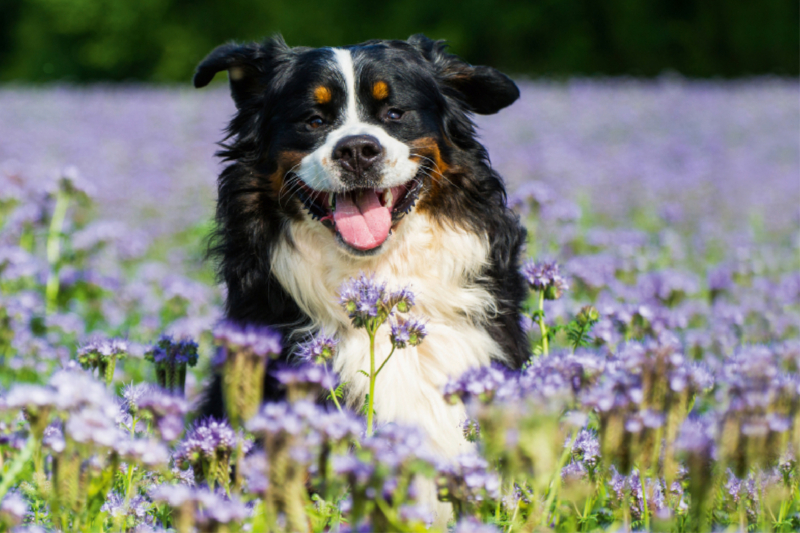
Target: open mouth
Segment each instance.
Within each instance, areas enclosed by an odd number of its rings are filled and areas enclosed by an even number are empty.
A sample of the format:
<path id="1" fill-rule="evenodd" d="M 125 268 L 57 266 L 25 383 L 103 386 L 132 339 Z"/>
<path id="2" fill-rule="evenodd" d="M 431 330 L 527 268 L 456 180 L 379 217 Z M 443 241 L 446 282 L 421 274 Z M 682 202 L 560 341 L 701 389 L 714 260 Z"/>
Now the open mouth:
<path id="1" fill-rule="evenodd" d="M 367 251 L 375 249 L 385 242 L 392 229 L 415 204 L 422 185 L 422 179 L 413 179 L 405 184 L 390 188 L 383 189 L 361 188 L 339 193 L 316 191 L 304 185 L 300 188 L 299 195 L 310 215 L 337 234 L 343 242 L 358 251 Z"/>

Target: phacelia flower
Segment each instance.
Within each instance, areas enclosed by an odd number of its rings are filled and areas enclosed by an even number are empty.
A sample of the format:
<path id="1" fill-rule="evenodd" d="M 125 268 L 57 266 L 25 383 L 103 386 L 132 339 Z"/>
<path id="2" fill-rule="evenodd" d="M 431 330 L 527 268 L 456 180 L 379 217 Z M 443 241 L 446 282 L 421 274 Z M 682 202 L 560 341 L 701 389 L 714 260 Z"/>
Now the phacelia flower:
<path id="1" fill-rule="evenodd" d="M 249 324 L 242 325 L 232 321 L 226 321 L 219 324 L 214 330 L 214 338 L 217 343 L 222 346 L 224 352 L 228 354 L 232 352 L 245 352 L 259 357 L 263 359 L 280 355 L 282 349 L 281 344 L 280 334 L 268 327 Z"/>
<path id="2" fill-rule="evenodd" d="M 100 378 L 105 380 L 106 384 L 110 385 L 112 380 L 117 360 L 124 358 L 128 354 L 130 347 L 127 341 L 120 339 L 111 339 L 95 338 L 78 349 L 78 361 L 85 370 L 97 370 Z"/>
<path id="3" fill-rule="evenodd" d="M 348 313 L 355 327 L 364 327 L 369 320 L 379 318 L 381 322 L 391 314 L 391 307 L 386 289 L 386 284 L 375 280 L 374 275 L 368 277 L 365 273 L 361 273 L 358 278 L 352 278 L 341 285 L 339 290 L 340 304 Z"/>
<path id="4" fill-rule="evenodd" d="M 400 320 L 395 324 L 391 324 L 391 333 L 390 338 L 393 345 L 398 349 L 402 349 L 407 346 L 416 346 L 420 344 L 426 335 L 425 323 L 418 319 L 412 317 L 405 320 Z"/>
<path id="5" fill-rule="evenodd" d="M 0 525 L 6 528 L 10 528 L 21 523 L 28 511 L 29 506 L 26 500 L 18 492 L 14 491 L 6 494 L 0 503 Z"/>
<path id="6" fill-rule="evenodd" d="M 544 293 L 545 299 L 552 300 L 558 299 L 562 296 L 563 292 L 569 289 L 569 285 L 567 281 L 559 272 L 559 266 L 556 262 L 548 263 L 536 263 L 529 259 L 521 268 L 521 272 L 523 276 L 532 290 Z"/>
<path id="7" fill-rule="evenodd" d="M 437 482 L 440 496 L 452 500 L 479 502 L 488 499 L 494 499 L 499 498 L 500 480 L 497 474 L 488 470 L 489 463 L 479 455 L 467 454 L 456 457 L 452 463 L 440 467 L 440 476 Z"/>
<path id="8" fill-rule="evenodd" d="M 183 419 L 188 410 L 188 404 L 184 398 L 152 387 L 138 401 L 138 406 L 141 416 L 152 419 L 161 437 L 167 441 L 173 441 L 180 437 L 184 428 Z"/>
<path id="9" fill-rule="evenodd" d="M 312 364 L 306 364 L 298 367 L 284 367 L 274 372 L 274 377 L 288 389 L 289 401 L 296 401 L 302 398 L 309 398 L 323 390 L 329 390 L 335 387 L 337 381 L 332 371 L 325 366 L 321 366 Z"/>
<path id="10" fill-rule="evenodd" d="M 198 360 L 198 345 L 190 340 L 175 341 L 167 335 L 161 337 L 157 343 L 145 355 L 146 359 L 154 363 L 156 367 L 156 376 L 158 384 L 162 389 L 170 391 L 175 394 L 184 395 L 187 366 L 194 367 Z"/>
<path id="11" fill-rule="evenodd" d="M 197 481 L 206 481 L 212 488 L 217 482 L 226 488 L 230 480 L 230 461 L 231 455 L 237 443 L 237 435 L 228 423 L 209 417 L 198 422 L 188 433 L 180 444 L 174 457 L 176 465 L 181 469 L 191 468 Z"/>
<path id="12" fill-rule="evenodd" d="M 265 326 L 243 325 L 228 321 L 220 324 L 214 331 L 215 340 L 220 346 L 215 362 L 217 366 L 224 366 L 223 394 L 230 419 L 234 426 L 238 426 L 256 414 L 263 397 L 264 378 L 268 358 L 279 356 L 282 350 L 279 333 Z"/>
<path id="13" fill-rule="evenodd" d="M 335 353 L 338 340 L 333 337 L 320 332 L 309 340 L 301 344 L 297 348 L 296 352 L 297 357 L 304 361 L 320 365 L 326 363 L 332 359 Z"/>

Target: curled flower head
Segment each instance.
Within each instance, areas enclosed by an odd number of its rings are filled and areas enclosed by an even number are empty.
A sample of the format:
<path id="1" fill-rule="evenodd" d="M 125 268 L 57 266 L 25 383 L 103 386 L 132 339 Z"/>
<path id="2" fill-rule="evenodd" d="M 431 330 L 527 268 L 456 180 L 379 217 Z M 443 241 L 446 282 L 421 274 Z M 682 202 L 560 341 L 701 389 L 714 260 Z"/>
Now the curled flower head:
<path id="1" fill-rule="evenodd" d="M 176 341 L 171 337 L 167 335 L 163 335 L 152 349 L 146 353 L 146 358 L 151 361 L 157 363 L 164 363 L 174 365 L 187 364 L 192 367 L 196 365 L 198 358 L 198 346 L 196 342 L 189 340 L 182 340 Z"/>
<path id="2" fill-rule="evenodd" d="M 313 364 L 306 364 L 298 367 L 285 367 L 278 370 L 274 374 L 275 378 L 281 383 L 286 386 L 289 391 L 289 397 L 290 401 L 294 401 L 312 396 L 322 390 L 333 389 L 336 385 L 336 379 L 333 373 L 327 367 Z"/>
<path id="3" fill-rule="evenodd" d="M 174 456 L 175 463 L 180 469 L 192 468 L 196 481 L 206 481 L 212 488 L 217 482 L 226 488 L 230 480 L 230 458 L 239 438 L 227 421 L 219 420 L 210 417 L 200 421 L 188 432 Z"/>
<path id="4" fill-rule="evenodd" d="M 552 300 L 559 299 L 563 294 L 563 292 L 569 289 L 569 285 L 566 279 L 560 275 L 558 264 L 554 262 L 550 263 L 545 262 L 541 263 L 536 263 L 531 260 L 525 263 L 521 268 L 521 272 L 523 276 L 532 290 L 544 293 L 545 299 Z"/>
<path id="5" fill-rule="evenodd" d="M 123 388 L 122 392 L 123 404 L 123 410 L 132 416 L 137 416 L 140 401 L 149 394 L 151 387 L 149 384 L 143 383 L 135 384 L 131 383 Z"/>
<path id="6" fill-rule="evenodd" d="M 427 334 L 424 322 L 414 317 L 404 320 L 400 320 L 395 324 L 391 324 L 391 342 L 397 348 L 401 349 L 407 346 L 415 346 L 419 345 Z"/>
<path id="7" fill-rule="evenodd" d="M 339 292 L 341 305 L 352 320 L 355 327 L 364 327 L 368 320 L 381 317 L 385 319 L 391 312 L 391 308 L 386 290 L 386 284 L 375 280 L 374 275 L 368 276 L 362 272 L 358 278 L 351 278 L 340 286 Z"/>
<path id="8" fill-rule="evenodd" d="M 78 360 L 85 369 L 92 361 L 113 356 L 122 357 L 129 351 L 129 346 L 128 342 L 122 339 L 114 339 L 94 338 L 78 349 Z"/>
<path id="9" fill-rule="evenodd" d="M 405 313 L 409 311 L 411 307 L 413 307 L 415 303 L 415 296 L 408 286 L 391 294 L 389 298 L 389 302 L 399 313 Z"/>
<path id="10" fill-rule="evenodd" d="M 152 418 L 159 433 L 164 440 L 173 441 L 180 437 L 184 430 L 183 417 L 188 411 L 188 404 L 182 397 L 151 387 L 138 401 L 139 412 L 146 417 Z"/>
<path id="11" fill-rule="evenodd" d="M 335 354 L 336 347 L 338 343 L 338 340 L 321 332 L 309 340 L 299 345 L 296 351 L 296 355 L 301 359 L 308 362 L 316 364 L 323 364 L 332 359 Z"/>
<path id="12" fill-rule="evenodd" d="M 110 385 L 112 380 L 117 360 L 124 358 L 128 353 L 130 349 L 130 345 L 127 341 L 120 339 L 111 339 L 95 338 L 81 347 L 78 351 L 78 361 L 83 368 L 87 370 L 97 370 L 100 377 L 105 380 L 106 384 Z"/>
<path id="13" fill-rule="evenodd" d="M 225 321 L 218 325 L 214 332 L 214 340 L 223 347 L 223 352 L 232 352 L 245 351 L 261 358 L 274 357 L 281 354 L 281 345 L 280 334 L 268 327 L 248 324 L 243 325 L 230 321 Z"/>

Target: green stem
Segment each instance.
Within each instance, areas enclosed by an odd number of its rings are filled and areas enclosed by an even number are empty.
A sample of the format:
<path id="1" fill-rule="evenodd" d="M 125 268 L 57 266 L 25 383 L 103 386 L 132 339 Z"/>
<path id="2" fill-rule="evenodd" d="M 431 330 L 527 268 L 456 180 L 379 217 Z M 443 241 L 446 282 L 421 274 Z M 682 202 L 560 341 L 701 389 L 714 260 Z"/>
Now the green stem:
<path id="1" fill-rule="evenodd" d="M 568 443 L 566 444 L 550 483 L 549 491 L 540 525 L 546 528 L 549 522 L 551 512 L 554 512 L 558 505 L 557 496 L 560 491 L 561 479 L 562 481 L 561 473 L 569 458 L 572 452 L 572 447 L 577 437 L 578 429 L 575 429 Z"/>
<path id="2" fill-rule="evenodd" d="M 579 334 L 575 342 L 572 347 L 572 353 L 574 354 L 577 348 L 582 345 L 587 328 L 589 324 L 585 324 L 580 326 Z"/>
<path id="3" fill-rule="evenodd" d="M 580 531 L 589 531 L 588 525 L 589 521 L 589 517 L 593 508 L 594 504 L 594 493 L 592 496 L 588 497 L 585 503 L 583 513 L 581 517 L 582 521 L 580 525 Z"/>
<path id="4" fill-rule="evenodd" d="M 372 436 L 373 432 L 373 416 L 374 394 L 374 389 L 376 377 L 375 366 L 375 332 L 372 327 L 367 327 L 367 331 L 369 336 L 370 345 L 369 349 L 370 353 L 369 392 L 367 410 L 367 436 Z"/>
<path id="5" fill-rule="evenodd" d="M 376 379 L 378 375 L 385 365 L 389 360 L 392 356 L 395 351 L 395 349 L 394 344 L 389 354 L 380 366 L 375 373 L 375 375 Z"/>
<path id="6" fill-rule="evenodd" d="M 46 286 L 46 309 L 48 314 L 55 312 L 57 305 L 57 301 L 59 289 L 58 263 L 60 259 L 60 253 L 61 235 L 69 202 L 69 196 L 64 192 L 59 190 L 56 197 L 56 203 L 48 232 L 47 243 L 47 257 L 50 270 Z"/>
<path id="7" fill-rule="evenodd" d="M 337 410 L 341 412 L 342 410 L 341 406 L 337 399 L 335 391 L 333 387 L 329 387 L 330 394 L 333 401 L 337 409 Z"/>
<path id="8" fill-rule="evenodd" d="M 647 500 L 646 485 L 644 472 L 640 469 L 639 475 L 641 488 L 642 492 L 642 501 L 643 503 L 642 516 L 644 524 L 644 530 L 649 532 L 650 526 L 649 528 L 650 521 L 648 505 Z"/>
<path id="9" fill-rule="evenodd" d="M 549 342 L 547 333 L 547 329 L 544 318 L 544 291 L 539 291 L 539 309 L 540 313 L 538 319 L 539 324 L 542 337 L 542 355 L 549 355 Z"/>
<path id="10" fill-rule="evenodd" d="M 0 478 L 0 500 L 2 500 L 10 488 L 15 485 L 22 474 L 25 466 L 38 450 L 38 455 L 41 456 L 37 439 L 31 435 L 25 445 L 19 453 L 8 466 L 2 478 Z M 43 465 L 41 460 L 36 460 L 36 467 L 37 475 L 41 471 L 43 476 Z"/>

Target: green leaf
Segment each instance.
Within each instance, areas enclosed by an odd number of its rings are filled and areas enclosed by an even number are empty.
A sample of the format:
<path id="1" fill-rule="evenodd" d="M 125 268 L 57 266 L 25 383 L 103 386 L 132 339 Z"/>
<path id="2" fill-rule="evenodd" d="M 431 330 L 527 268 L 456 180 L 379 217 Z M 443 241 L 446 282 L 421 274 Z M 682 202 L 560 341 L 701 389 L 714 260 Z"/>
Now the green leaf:
<path id="1" fill-rule="evenodd" d="M 358 372 L 359 372 L 368 378 L 370 377 L 368 373 L 366 371 L 362 370 L 358 370 Z"/>

